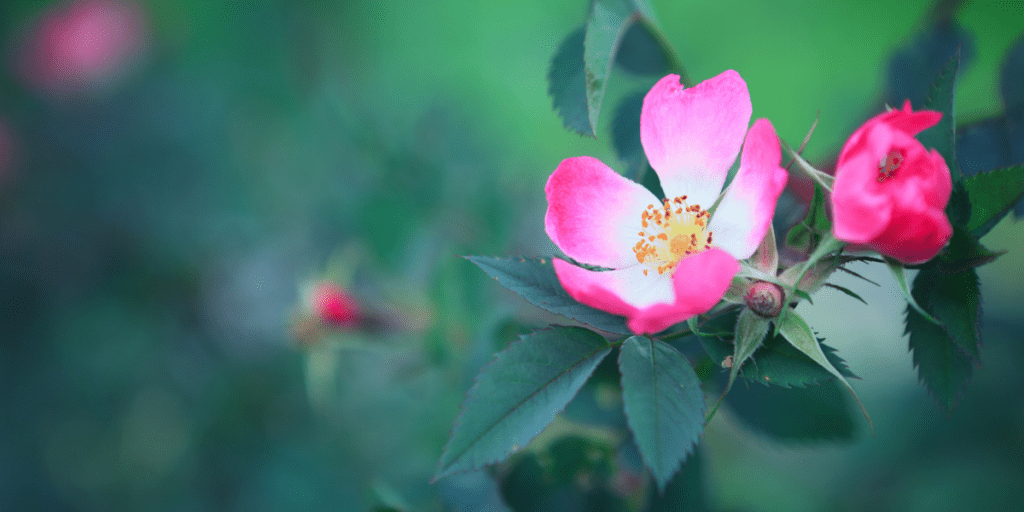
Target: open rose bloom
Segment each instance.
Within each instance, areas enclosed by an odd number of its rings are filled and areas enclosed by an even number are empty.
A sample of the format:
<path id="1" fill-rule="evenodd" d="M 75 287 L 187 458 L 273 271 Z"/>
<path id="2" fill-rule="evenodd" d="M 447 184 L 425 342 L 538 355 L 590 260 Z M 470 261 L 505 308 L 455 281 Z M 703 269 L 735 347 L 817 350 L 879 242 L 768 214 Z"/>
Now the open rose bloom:
<path id="1" fill-rule="evenodd" d="M 869 120 L 856 131 L 845 144 L 838 159 L 832 196 L 834 223 L 833 232 L 837 239 L 856 244 L 864 244 L 883 254 L 909 264 L 920 263 L 933 258 L 952 236 L 952 228 L 945 212 L 952 188 L 950 171 L 943 157 L 933 149 L 928 152 L 915 137 L 918 133 L 937 124 L 943 114 L 933 111 L 912 111 L 908 100 L 902 108 L 883 113 Z"/>
<path id="2" fill-rule="evenodd" d="M 544 227 L 552 240 L 567 256 L 588 265 L 612 269 L 607 271 L 590 271 L 556 258 L 553 266 L 562 285 L 576 301 L 627 318 L 629 329 L 640 334 L 654 333 L 709 310 L 721 300 L 744 259 L 752 255 L 770 226 L 776 202 L 788 178 L 782 167 L 779 142 L 771 122 L 761 118 L 747 131 L 752 111 L 747 85 L 737 72 L 730 70 L 686 90 L 676 74 L 662 78 L 645 97 L 641 115 L 641 142 L 651 166 L 657 173 L 667 198 L 662 202 L 641 185 L 621 176 L 597 159 L 586 157 L 564 159 L 548 180 L 546 188 L 548 206 Z M 742 148 L 739 170 L 712 217 L 707 211 L 718 199 L 729 170 Z"/>

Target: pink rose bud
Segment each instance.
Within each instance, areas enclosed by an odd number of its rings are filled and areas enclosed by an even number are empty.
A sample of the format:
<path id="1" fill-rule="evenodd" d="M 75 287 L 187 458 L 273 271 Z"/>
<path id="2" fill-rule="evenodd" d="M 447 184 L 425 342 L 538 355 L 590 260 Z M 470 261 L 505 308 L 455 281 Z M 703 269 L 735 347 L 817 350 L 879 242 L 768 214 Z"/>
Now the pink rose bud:
<path id="1" fill-rule="evenodd" d="M 747 306 L 756 314 L 764 318 L 774 318 L 779 315 L 784 305 L 784 295 L 782 289 L 777 285 L 773 283 L 761 281 L 756 281 L 749 289 L 744 298 Z"/>
<path id="2" fill-rule="evenodd" d="M 362 314 L 359 306 L 356 300 L 338 285 L 330 282 L 321 282 L 315 286 L 312 292 L 311 301 L 314 312 L 321 321 L 335 326 L 350 327 L 354 326 L 360 321 Z"/>
<path id="3" fill-rule="evenodd" d="M 883 113 L 869 120 L 854 132 L 841 151 L 837 163 L 832 198 L 835 238 L 850 243 L 867 245 L 879 253 L 909 264 L 924 262 L 934 257 L 945 245 L 953 233 L 945 212 L 952 188 L 950 172 L 944 158 L 934 149 L 928 150 L 914 137 L 920 132 L 937 124 L 943 114 L 933 111 L 912 111 L 908 100 L 902 108 Z"/>
<path id="4" fill-rule="evenodd" d="M 112 85 L 121 78 L 133 60 L 143 53 L 146 43 L 146 34 L 144 16 L 140 8 L 132 4 L 113 0 L 76 0 L 59 5 L 48 10 L 29 31 L 28 37 L 19 54 L 19 73 L 27 86 L 55 96 L 96 91 Z"/>

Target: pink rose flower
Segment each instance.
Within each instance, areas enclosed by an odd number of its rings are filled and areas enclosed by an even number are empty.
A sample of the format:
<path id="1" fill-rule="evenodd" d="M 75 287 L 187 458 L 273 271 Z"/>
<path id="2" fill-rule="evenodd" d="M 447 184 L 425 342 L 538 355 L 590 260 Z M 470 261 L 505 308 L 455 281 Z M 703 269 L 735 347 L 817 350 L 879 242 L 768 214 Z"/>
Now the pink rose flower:
<path id="1" fill-rule="evenodd" d="M 832 198 L 834 237 L 845 242 L 868 245 L 879 253 L 909 264 L 921 263 L 934 257 L 944 246 L 952 235 L 952 228 L 944 211 L 952 190 L 950 172 L 944 158 L 934 149 L 928 150 L 914 137 L 920 132 L 938 123 L 943 114 L 933 111 L 912 111 L 908 100 L 902 108 L 883 113 L 869 120 L 857 129 L 843 147 L 837 163 Z"/>
<path id="2" fill-rule="evenodd" d="M 352 327 L 358 323 L 362 315 L 358 302 L 341 287 L 331 282 L 321 282 L 314 287 L 311 296 L 312 307 L 317 317 L 325 323 L 342 327 Z"/>
<path id="3" fill-rule="evenodd" d="M 779 167 L 781 156 L 778 139 L 770 121 L 761 118 L 747 131 L 752 111 L 748 88 L 737 72 L 730 70 L 690 88 L 683 88 L 677 75 L 669 75 L 660 80 L 645 97 L 641 115 L 641 143 L 652 167 L 657 173 L 668 199 L 659 202 L 645 187 L 621 176 L 594 157 L 566 158 L 550 177 L 545 188 L 548 204 L 544 227 L 551 239 L 566 255 L 582 263 L 613 269 L 608 271 L 591 271 L 555 258 L 553 266 L 564 289 L 579 302 L 627 318 L 629 329 L 640 334 L 654 333 L 706 311 L 719 302 L 740 267 L 738 261 L 751 257 L 770 225 L 775 204 L 787 180 L 787 173 Z M 707 211 L 717 198 L 742 144 L 743 150 L 739 170 L 712 218 Z"/>

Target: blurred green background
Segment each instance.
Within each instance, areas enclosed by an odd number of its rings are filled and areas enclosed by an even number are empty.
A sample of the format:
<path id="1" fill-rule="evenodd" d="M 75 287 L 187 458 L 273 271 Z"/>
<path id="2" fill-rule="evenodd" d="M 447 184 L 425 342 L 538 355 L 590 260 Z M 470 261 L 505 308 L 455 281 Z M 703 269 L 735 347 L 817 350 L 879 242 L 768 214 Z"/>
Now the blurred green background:
<path id="1" fill-rule="evenodd" d="M 522 329 L 558 321 L 509 294 L 458 254 L 552 254 L 543 226 L 545 180 L 561 159 L 590 154 L 618 168 L 606 127 L 618 98 L 654 81 L 615 71 L 597 141 L 564 131 L 546 92 L 548 63 L 561 40 L 585 20 L 585 1 L 468 2 L 158 1 L 138 2 L 139 47 L 119 72 L 68 92 L 25 79 L 22 56 L 41 19 L 76 2 L 6 1 L 0 7 L 0 37 L 6 56 L 0 85 L 0 219 L 0 510 L 509 510 L 532 510 L 521 461 L 428 484 L 464 392 L 481 365 Z M 869 301 L 869 307 L 826 289 L 803 312 L 863 379 L 854 384 L 874 418 L 876 437 L 860 424 L 846 440 L 780 439 L 726 409 L 707 427 L 699 465 L 684 470 L 709 510 L 1016 510 L 1024 500 L 1024 347 L 1020 336 L 1024 309 L 1024 226 L 1005 220 L 985 241 L 1010 253 L 980 270 L 985 304 L 983 363 L 959 408 L 946 418 L 918 382 L 902 334 L 902 300 L 885 268 L 857 268 L 883 286 L 838 278 Z M 812 161 L 825 161 L 863 120 L 881 110 L 891 92 L 890 59 L 932 29 L 937 15 L 933 2 L 775 2 L 650 0 L 661 24 L 695 81 L 735 68 L 749 84 L 755 117 L 769 117 L 783 139 L 798 145 L 820 109 L 820 122 L 806 153 Z M 1024 9 L 1019 2 L 967 2 L 946 7 L 971 44 L 958 88 L 958 120 L 967 123 L 1003 115 L 998 82 L 1004 57 L 1024 28 Z M 370 332 L 338 330 L 321 339 L 297 339 L 295 325 L 309 313 L 303 287 L 320 278 L 340 282 L 385 325 Z M 553 441 L 566 432 L 605 447 L 617 419 L 557 423 L 538 443 L 538 460 L 575 447 Z M 615 498 L 631 511 L 649 503 L 624 470 L 613 470 Z M 591 412 L 615 411 L 615 400 L 597 386 Z M 611 465 L 629 467 L 622 453 L 591 451 Z"/>

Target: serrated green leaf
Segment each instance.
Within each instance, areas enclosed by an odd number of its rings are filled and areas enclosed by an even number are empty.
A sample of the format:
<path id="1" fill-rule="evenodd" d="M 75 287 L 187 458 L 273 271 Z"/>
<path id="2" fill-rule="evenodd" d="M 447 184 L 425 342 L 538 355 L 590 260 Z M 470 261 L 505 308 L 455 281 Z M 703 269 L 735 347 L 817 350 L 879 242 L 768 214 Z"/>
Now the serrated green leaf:
<path id="1" fill-rule="evenodd" d="M 762 345 L 742 367 L 740 376 L 751 382 L 788 388 L 819 384 L 835 378 L 830 373 L 794 347 L 781 336 L 767 336 Z M 733 354 L 733 344 L 720 337 L 705 337 L 700 340 L 708 355 L 715 361 L 720 363 Z M 845 376 L 849 378 L 858 378 L 849 368 L 845 361 L 837 354 L 835 349 L 823 343 L 819 343 L 823 352 L 830 363 Z"/>
<path id="2" fill-rule="evenodd" d="M 954 226 L 952 236 L 947 246 L 934 261 L 943 273 L 950 274 L 957 274 L 991 262 L 1008 251 L 992 251 L 982 245 L 976 237 L 960 226 Z"/>
<path id="3" fill-rule="evenodd" d="M 980 332 L 979 327 L 981 310 L 980 295 L 977 273 L 972 269 L 953 274 L 943 273 L 938 266 L 922 270 L 914 280 L 913 295 L 926 304 L 929 312 L 938 320 L 949 338 L 967 355 L 975 359 L 979 357 Z"/>
<path id="4" fill-rule="evenodd" d="M 733 362 L 725 392 L 728 392 L 740 370 L 761 344 L 769 330 L 770 321 L 757 315 L 748 308 L 743 308 L 738 317 L 735 329 Z"/>
<path id="5" fill-rule="evenodd" d="M 588 115 L 592 133 L 596 131 L 605 91 L 617 51 L 628 28 L 639 19 L 639 14 L 631 0 L 594 0 L 587 24 L 584 46 L 585 79 L 586 85 Z"/>
<path id="6" fill-rule="evenodd" d="M 802 253 L 811 253 L 820 243 L 824 234 L 831 229 L 831 223 L 827 217 L 826 206 L 822 187 L 815 182 L 815 191 L 806 215 L 802 220 L 791 228 L 786 237 L 786 245 Z"/>
<path id="7" fill-rule="evenodd" d="M 976 174 L 968 177 L 963 181 L 971 204 L 971 216 L 966 228 L 974 236 L 980 238 L 986 234 L 1005 216 L 1024 195 L 1024 164 L 1010 167 L 1002 168 Z"/>
<path id="8" fill-rule="evenodd" d="M 611 333 L 627 335 L 632 334 L 626 325 L 625 319 L 579 303 L 568 294 L 560 284 L 550 259 L 517 257 L 495 258 L 480 256 L 466 256 L 465 258 L 478 266 L 505 287 L 518 294 L 532 304 L 548 311 Z"/>
<path id="9" fill-rule="evenodd" d="M 845 378 L 831 363 L 824 354 L 818 341 L 805 321 L 794 311 L 789 311 L 789 314 L 779 319 L 779 332 L 789 343 L 809 357 L 816 363 L 826 370 L 845 386 L 857 402 L 873 431 L 869 414 L 857 395 Z"/>
<path id="10" fill-rule="evenodd" d="M 802 388 L 787 389 L 759 386 L 738 386 L 729 396 L 727 400 L 730 406 L 743 421 L 752 427 L 780 440 L 804 442 L 829 441 L 845 441 L 853 439 L 857 427 L 848 395 L 836 381 L 828 381 L 821 384 Z"/>
<path id="11" fill-rule="evenodd" d="M 891 271 L 896 279 L 900 289 L 908 303 L 908 306 L 912 308 L 926 320 L 941 328 L 941 322 L 935 318 L 919 305 L 912 292 L 906 278 L 904 267 L 899 262 L 889 258 L 885 258 L 887 266 Z"/>
<path id="12" fill-rule="evenodd" d="M 646 157 L 640 141 L 640 116 L 646 91 L 638 91 L 622 100 L 615 114 L 612 124 L 612 144 L 618 158 L 625 164 L 627 169 L 623 174 L 634 181 L 641 182 L 648 166 Z"/>
<path id="13" fill-rule="evenodd" d="M 595 131 L 589 121 L 587 106 L 587 90 L 584 51 L 585 27 L 581 27 L 565 37 L 552 59 L 548 73 L 548 94 L 552 97 L 553 107 L 559 114 L 565 127 L 581 135 L 595 136 Z"/>
<path id="14" fill-rule="evenodd" d="M 951 173 L 954 182 L 962 181 L 962 174 L 955 160 L 955 128 L 956 124 L 955 99 L 956 80 L 960 61 L 960 50 L 953 54 L 934 79 L 931 85 L 928 99 L 924 102 L 924 109 L 934 110 L 942 113 L 942 117 L 938 124 L 921 132 L 918 136 L 918 140 L 927 148 L 934 148 L 944 157 Z"/>
<path id="15" fill-rule="evenodd" d="M 498 462 L 524 446 L 547 426 L 572 398 L 612 347 L 603 337 L 585 329 L 574 327 L 553 327 L 524 337 L 496 355 L 494 360 L 482 369 L 468 393 L 439 462 L 434 480 L 461 471 L 475 469 Z"/>
<path id="16" fill-rule="evenodd" d="M 700 385 L 700 380 L 684 356 L 675 349 L 661 341 L 634 335 L 626 340 L 620 350 L 619 365 L 622 376 L 623 401 L 628 423 L 646 466 L 650 469 L 659 489 L 662 490 L 698 441 L 704 425 L 705 400 Z"/>
<path id="17" fill-rule="evenodd" d="M 962 395 L 972 375 L 974 358 L 962 351 L 950 336 L 948 330 L 927 321 L 915 310 L 908 307 L 906 313 L 906 334 L 909 334 L 909 347 L 913 354 L 914 365 L 918 370 L 919 378 L 947 413 L 951 411 Z M 930 306 L 930 302 L 943 275 L 933 268 L 922 271 L 914 281 L 914 293 L 919 300 Z M 951 307 L 955 309 L 956 297 L 948 297 L 954 303 Z M 976 286 L 976 275 L 973 275 L 974 281 Z M 944 307 L 939 310 L 949 309 Z M 974 274 L 973 270 L 968 274 Z"/>

